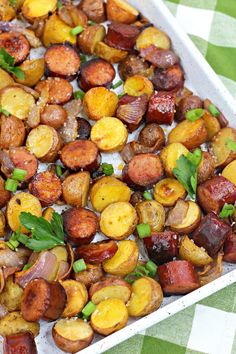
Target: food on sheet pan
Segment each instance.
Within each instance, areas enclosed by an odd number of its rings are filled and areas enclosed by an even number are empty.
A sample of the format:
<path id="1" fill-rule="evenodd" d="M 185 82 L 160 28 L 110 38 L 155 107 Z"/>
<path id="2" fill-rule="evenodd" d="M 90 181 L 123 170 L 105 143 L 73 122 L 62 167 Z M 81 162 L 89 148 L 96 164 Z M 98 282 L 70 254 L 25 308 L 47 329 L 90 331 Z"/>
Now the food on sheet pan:
<path id="1" fill-rule="evenodd" d="M 18 353 L 37 354 L 35 338 L 46 321 L 55 323 L 50 328 L 54 344 L 64 352 L 75 353 L 89 346 L 96 335 L 107 336 L 126 326 L 130 318 L 145 316 L 159 309 L 165 296 L 187 294 L 221 276 L 223 262 L 236 263 L 236 128 L 229 126 L 227 118 L 207 96 L 200 97 L 185 86 L 185 75 L 180 53 L 175 53 L 169 35 L 155 27 L 125 0 L 106 0 L 56 1 L 18 0 L 13 3 L 3 0 L 0 9 L 0 122 L 0 333 L 3 338 L 4 353 Z M 16 24 L 12 19 L 25 20 Z M 38 56 L 31 55 L 32 48 Z"/>

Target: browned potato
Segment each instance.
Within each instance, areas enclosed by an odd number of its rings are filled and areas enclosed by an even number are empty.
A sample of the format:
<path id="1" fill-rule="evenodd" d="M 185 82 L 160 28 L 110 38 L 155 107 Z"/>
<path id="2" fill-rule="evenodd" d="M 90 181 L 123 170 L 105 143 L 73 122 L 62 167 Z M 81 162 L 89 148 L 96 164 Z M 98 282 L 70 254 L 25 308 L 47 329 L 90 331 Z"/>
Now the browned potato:
<path id="1" fill-rule="evenodd" d="M 133 317 L 137 317 L 144 316 L 158 309 L 163 301 L 163 295 L 161 287 L 154 279 L 147 277 L 143 277 L 136 280 L 132 285 L 132 293 L 131 298 L 127 306 L 129 315 Z"/>
<path id="2" fill-rule="evenodd" d="M 153 85 L 151 81 L 147 78 L 143 76 L 139 75 L 135 75 L 131 77 L 130 77 L 125 81 L 124 86 L 124 92 L 129 95 L 132 96 L 140 96 L 144 94 L 147 94 L 149 98 L 150 98 L 154 91 Z"/>
<path id="3" fill-rule="evenodd" d="M 202 247 L 198 247 L 193 241 L 189 239 L 189 237 L 185 235 L 181 240 L 180 244 L 179 253 L 179 254 L 181 258 L 190 262 L 194 265 L 199 267 L 207 265 L 212 262 L 213 262 L 213 260 Z"/>
<path id="4" fill-rule="evenodd" d="M 236 130 L 232 128 L 227 127 L 222 129 L 213 137 L 211 144 L 211 148 L 212 152 L 216 159 L 216 167 L 224 167 L 236 158 L 236 151 L 232 151 L 228 146 L 228 141 L 232 140 L 235 144 L 236 142 Z"/>
<path id="5" fill-rule="evenodd" d="M 154 123 L 149 123 L 151 124 L 146 124 L 145 126 L 140 132 L 138 139 L 139 142 L 146 147 L 155 147 L 157 150 L 161 148 L 165 143 L 165 135 L 163 129 L 158 124 Z"/>
<path id="6" fill-rule="evenodd" d="M 164 227 L 165 221 L 165 212 L 164 208 L 159 202 L 152 200 L 150 201 L 144 201 L 136 205 L 136 209 L 138 216 L 138 224 L 147 223 L 151 226 L 151 231 L 154 232 L 162 231 Z"/>
<path id="7" fill-rule="evenodd" d="M 107 299 L 100 302 L 91 316 L 91 325 L 94 330 L 98 333 L 104 335 L 108 335 L 117 331 L 122 328 L 127 324 L 128 320 L 128 311 L 123 301 L 119 299 L 115 298 L 113 299 Z"/>
<path id="8" fill-rule="evenodd" d="M 90 55 L 94 54 L 96 47 L 98 43 L 102 42 L 105 37 L 106 33 L 105 28 L 103 25 L 97 24 L 96 25 L 90 26 L 84 29 L 84 30 L 80 35 L 78 38 L 78 45 L 80 50 L 84 53 Z"/>
<path id="9" fill-rule="evenodd" d="M 11 21 L 16 15 L 15 9 L 14 8 L 9 1 L 10 0 L 0 0 L 0 15 L 1 21 Z"/>
<path id="10" fill-rule="evenodd" d="M 0 90 L 4 88 L 13 84 L 14 82 L 13 78 L 4 70 L 0 68 Z M 1 13 L 1 6 L 0 8 L 0 15 Z M 7 1 L 9 0 L 5 0 Z"/>
<path id="11" fill-rule="evenodd" d="M 64 318 L 68 317 L 72 317 L 79 313 L 83 308 L 86 304 L 88 300 L 88 293 L 86 288 L 85 285 L 75 280 L 74 280 L 68 279 L 70 280 L 65 280 L 60 282 L 61 286 L 62 285 L 65 290 L 67 298 L 67 303 L 65 308 L 61 316 Z"/>
<path id="12" fill-rule="evenodd" d="M 81 0 L 79 4 L 79 9 L 80 9 L 86 14 L 89 19 L 97 23 L 103 22 L 106 20 L 105 9 L 105 5 L 103 0 L 95 0 L 97 1 L 91 0 Z"/>
<path id="13" fill-rule="evenodd" d="M 64 181 L 62 185 L 62 188 L 63 198 L 67 204 L 77 207 L 85 207 L 87 203 L 88 194 L 90 182 L 90 176 L 89 172 L 84 171 L 69 175 Z"/>
<path id="14" fill-rule="evenodd" d="M 236 175 L 235 170 L 236 172 L 236 160 L 233 161 L 226 166 L 222 172 L 222 176 L 229 180 L 231 182 L 235 184 L 236 186 Z"/>
<path id="15" fill-rule="evenodd" d="M 62 106 L 56 105 L 47 105 L 41 113 L 40 120 L 41 124 L 49 125 L 50 126 L 57 130 L 58 129 L 62 127 L 66 121 L 67 117 L 67 112 Z"/>
<path id="16" fill-rule="evenodd" d="M 22 332 L 27 332 L 27 331 L 31 332 L 35 337 L 39 334 L 39 330 L 40 328 L 38 323 L 25 321 L 20 312 L 16 311 L 8 313 L 4 318 L 0 319 L 0 334 L 1 336 L 5 336 Z"/>
<path id="17" fill-rule="evenodd" d="M 115 48 L 112 47 L 101 41 L 99 42 L 98 42 L 95 48 L 95 55 L 111 63 L 117 63 L 123 60 L 128 54 L 128 52 L 126 51 Z"/>
<path id="18" fill-rule="evenodd" d="M 126 1 L 124 0 L 108 0 L 106 9 L 107 13 L 108 20 L 115 22 L 125 23 L 126 24 L 130 24 L 134 22 L 137 18 L 138 14 L 139 14 L 137 10 Z"/>
<path id="19" fill-rule="evenodd" d="M 185 198 L 187 194 L 186 191 L 180 182 L 173 178 L 166 178 L 157 183 L 154 189 L 154 197 L 156 201 L 160 203 L 164 206 L 166 207 L 170 207 L 174 205 L 179 198 Z"/>
<path id="20" fill-rule="evenodd" d="M 118 276 L 124 276 L 132 272 L 135 268 L 137 264 L 138 260 L 138 247 L 135 241 L 130 240 L 126 240 L 124 241 L 120 241 L 118 244 L 118 249 L 114 256 L 111 258 L 103 262 L 103 268 L 107 273 Z"/>
<path id="21" fill-rule="evenodd" d="M 6 223 L 5 216 L 1 210 L 0 212 L 0 237 L 6 236 L 5 235 L 5 229 Z"/>
<path id="22" fill-rule="evenodd" d="M 181 143 L 172 143 L 162 149 L 160 154 L 160 158 L 163 165 L 165 171 L 168 176 L 174 176 L 173 171 L 173 170 L 176 166 L 176 162 L 179 158 L 182 155 L 186 156 L 189 152 L 187 148 Z"/>
<path id="23" fill-rule="evenodd" d="M 118 102 L 118 96 L 113 92 L 104 87 L 95 87 L 86 92 L 83 101 L 85 111 L 89 118 L 93 120 L 98 120 L 104 117 L 110 117 L 114 116 Z"/>
<path id="24" fill-rule="evenodd" d="M 33 129 L 32 129 L 28 135 L 26 142 L 26 146 L 29 151 L 34 154 L 37 158 L 43 162 L 52 162 L 56 160 L 59 151 L 61 146 L 61 140 L 57 132 L 54 128 L 47 125 L 40 125 Z"/>
<path id="25" fill-rule="evenodd" d="M 13 276 L 11 276 L 7 278 L 5 286 L 3 290 L 0 294 L 0 301 L 1 305 L 5 306 L 9 312 L 20 310 L 21 298 L 23 293 L 23 289 L 17 284 L 14 281 L 14 280 Z"/>
<path id="26" fill-rule="evenodd" d="M 202 159 L 198 167 L 198 184 L 200 184 L 204 182 L 208 179 L 214 175 L 215 166 L 215 162 L 214 159 L 210 153 L 204 151 L 203 153 L 202 151 Z"/>
<path id="27" fill-rule="evenodd" d="M 100 219 L 100 228 L 103 233 L 108 237 L 112 239 L 118 240 L 122 240 L 126 238 L 131 235 L 134 231 L 136 227 L 137 223 L 137 216 L 136 212 L 134 208 L 130 203 L 126 202 L 117 202 L 112 204 L 111 204 L 104 209 L 101 214 Z"/>
<path id="28" fill-rule="evenodd" d="M 4 207 L 10 199 L 11 198 L 11 194 L 10 192 L 5 190 L 5 183 L 4 179 L 0 176 L 0 208 Z"/>
<path id="29" fill-rule="evenodd" d="M 76 44 L 76 36 L 72 35 L 71 33 L 72 27 L 68 26 L 64 21 L 63 22 L 57 14 L 53 14 L 53 15 L 49 17 L 46 21 L 44 29 L 43 36 L 42 40 L 45 47 L 49 47 L 52 44 L 68 42 L 74 45 Z"/>
<path id="30" fill-rule="evenodd" d="M 144 48 L 146 48 L 152 45 L 153 45 L 161 49 L 169 50 L 170 48 L 171 43 L 169 38 L 166 33 L 165 33 L 158 29 L 154 27 L 148 27 L 141 32 L 137 39 L 136 44 L 137 48 L 139 51 Z"/>
<path id="31" fill-rule="evenodd" d="M 153 68 L 149 66 L 149 65 L 144 59 L 139 57 L 139 56 L 133 54 L 129 54 L 125 59 L 120 62 L 118 68 L 121 79 L 125 81 L 128 78 L 133 76 L 134 75 L 142 75 L 146 77 L 151 77 L 153 74 Z"/>
<path id="32" fill-rule="evenodd" d="M 204 121 L 202 117 L 194 122 L 188 121 L 190 120 L 185 120 L 180 123 L 172 130 L 168 136 L 168 143 L 181 143 L 188 149 L 193 149 L 200 146 L 202 144 L 206 142 L 207 138 L 207 132 Z"/>
<path id="33" fill-rule="evenodd" d="M 104 275 L 101 265 L 89 264 L 87 262 L 86 267 L 87 267 L 86 270 L 74 274 L 75 281 L 76 280 L 82 283 L 88 288 L 94 283 L 98 282 L 102 279 Z"/>
<path id="34" fill-rule="evenodd" d="M 40 3 L 36 0 L 25 0 L 22 7 L 22 12 L 25 18 L 30 21 L 33 22 L 34 20 L 43 18 L 47 17 L 49 13 L 53 13 L 56 10 L 57 6 L 57 0 L 51 0 L 40 2 Z"/>
<path id="35" fill-rule="evenodd" d="M 102 301 L 108 299 L 117 298 L 121 300 L 125 303 L 127 303 L 130 298 L 131 294 L 131 285 L 122 279 L 114 277 L 107 277 L 107 278 L 92 285 L 89 290 L 89 295 L 91 300 L 94 304 L 98 304 Z"/>
<path id="36" fill-rule="evenodd" d="M 61 319 L 53 326 L 52 335 L 56 345 L 62 350 L 66 352 L 72 353 L 76 353 L 81 350 L 85 348 L 92 342 L 94 334 L 92 329 L 89 324 L 81 319 L 77 318 L 71 318 L 69 319 Z"/>
<path id="37" fill-rule="evenodd" d="M 202 118 L 204 121 L 207 132 L 207 141 L 211 141 L 214 135 L 215 136 L 217 134 L 221 127 L 220 128 L 220 124 L 217 118 L 212 116 L 207 110 Z"/>
<path id="38" fill-rule="evenodd" d="M 43 76 L 45 67 L 43 57 L 39 59 L 25 60 L 20 66 L 20 67 L 23 72 L 25 76 L 24 79 L 15 78 L 16 82 L 20 83 L 20 84 L 32 87 L 37 84 L 37 83 Z"/>
<path id="39" fill-rule="evenodd" d="M 25 127 L 23 122 L 19 119 L 14 116 L 9 116 L 7 117 L 3 115 L 1 115 L 0 120 L 0 148 L 3 149 L 8 149 L 11 147 L 17 147 L 23 145 L 25 137 Z"/>

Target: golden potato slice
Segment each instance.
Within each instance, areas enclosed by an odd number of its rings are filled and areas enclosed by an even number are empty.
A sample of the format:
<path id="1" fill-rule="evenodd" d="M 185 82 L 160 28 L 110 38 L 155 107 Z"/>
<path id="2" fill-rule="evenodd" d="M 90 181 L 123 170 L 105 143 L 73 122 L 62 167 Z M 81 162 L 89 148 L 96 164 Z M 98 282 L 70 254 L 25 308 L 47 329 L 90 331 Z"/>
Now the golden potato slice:
<path id="1" fill-rule="evenodd" d="M 112 117 L 105 117 L 94 123 L 96 124 L 92 127 L 91 134 L 91 140 L 96 143 L 99 149 L 104 152 L 110 152 L 121 151 L 127 142 L 128 134 L 127 128 L 125 126 L 119 119 Z"/>
<path id="2" fill-rule="evenodd" d="M 104 261 L 102 265 L 103 265 L 103 268 L 107 273 L 118 276 L 124 276 L 132 272 L 135 268 L 137 264 L 139 252 L 138 247 L 135 241 L 129 240 L 123 240 L 125 241 L 120 241 L 118 244 L 118 249 L 114 256 L 108 260 Z"/>
<path id="3" fill-rule="evenodd" d="M 201 211 L 200 207 L 196 203 L 192 201 L 188 201 L 188 209 L 186 215 L 181 223 L 182 224 L 174 224 L 170 225 L 171 229 L 172 230 L 183 234 L 192 232 L 198 225 L 201 219 Z"/>
<path id="4" fill-rule="evenodd" d="M 14 83 L 14 81 L 12 77 L 4 70 L 0 68 L 0 89 L 2 89 L 8 86 L 9 86 Z"/>
<path id="5" fill-rule="evenodd" d="M 163 295 L 161 287 L 158 282 L 151 278 L 147 277 L 143 277 L 136 280 L 132 285 L 132 293 L 131 298 L 127 306 L 129 315 L 135 317 L 144 316 L 158 309 L 163 301 Z"/>
<path id="6" fill-rule="evenodd" d="M 77 207 L 85 207 L 87 203 L 88 195 L 90 184 L 90 176 L 89 172 L 85 171 L 69 175 L 64 181 L 62 185 L 62 188 L 63 198 L 67 204 Z"/>
<path id="7" fill-rule="evenodd" d="M 15 311 L 8 314 L 0 320 L 0 334 L 1 336 L 5 336 L 29 331 L 30 332 L 35 336 L 39 335 L 39 331 L 40 327 L 38 323 L 30 322 L 26 321 L 19 312 Z"/>
<path id="8" fill-rule="evenodd" d="M 111 63 L 117 63 L 121 61 L 127 57 L 128 53 L 127 51 L 122 50 L 108 46 L 107 44 L 101 41 L 99 42 L 98 42 L 95 48 L 95 55 Z"/>
<path id="9" fill-rule="evenodd" d="M 199 165 L 198 164 L 197 175 L 197 180 L 198 184 L 200 184 L 204 182 L 214 175 L 215 165 L 215 161 L 212 155 L 209 153 L 205 151 L 203 151 L 202 154 L 202 158 Z"/>
<path id="10" fill-rule="evenodd" d="M 83 32 L 79 35 L 78 40 L 78 45 L 81 51 L 86 54 L 90 55 L 94 54 L 97 44 L 101 42 L 105 38 L 106 34 L 106 31 L 104 26 L 100 24 L 94 24 L 96 25 L 86 27 Z"/>
<path id="11" fill-rule="evenodd" d="M 43 162 L 53 162 L 56 158 L 58 154 L 59 150 L 61 146 L 61 141 L 59 136 L 56 130 L 52 127 L 45 125 L 40 125 L 35 128 L 31 130 L 27 137 L 26 144 L 27 149 Z"/>
<path id="12" fill-rule="evenodd" d="M 47 221 L 51 222 L 53 213 L 55 210 L 51 207 L 46 208 L 43 212 L 43 216 Z"/>
<path id="13" fill-rule="evenodd" d="M 15 78 L 16 82 L 20 83 L 20 84 L 32 87 L 37 84 L 39 80 L 43 77 L 45 68 L 44 58 L 39 58 L 41 59 L 36 59 L 28 60 L 24 61 L 20 66 L 21 70 L 23 71 L 25 76 L 24 79 Z"/>
<path id="14" fill-rule="evenodd" d="M 0 15 L 1 21 L 7 21 L 7 22 L 12 20 L 16 15 L 16 13 L 14 7 L 12 6 L 11 5 L 9 0 L 0 0 Z"/>
<path id="15" fill-rule="evenodd" d="M 154 45 L 159 48 L 168 50 L 170 47 L 171 43 L 169 38 L 166 33 L 165 33 L 158 29 L 154 27 L 149 27 L 147 28 L 141 32 L 136 41 L 136 45 L 139 52 L 142 48 L 146 48 L 152 45 Z"/>
<path id="16" fill-rule="evenodd" d="M 115 114 L 117 106 L 119 100 L 117 95 L 114 92 L 110 91 L 104 87 L 95 87 L 86 92 L 86 93 L 83 100 L 84 109 L 88 117 L 93 120 L 98 120 L 104 117 L 107 117 L 112 116 Z"/>
<path id="17" fill-rule="evenodd" d="M 5 216 L 1 210 L 0 212 L 0 237 L 6 236 L 5 235 L 5 227 L 6 223 Z"/>
<path id="18" fill-rule="evenodd" d="M 190 262 L 194 265 L 199 267 L 207 265 L 212 262 L 213 262 L 213 260 L 207 253 L 203 248 L 199 247 L 195 244 L 193 240 L 190 240 L 188 236 L 186 234 L 181 240 L 180 244 L 179 253 L 179 254 L 181 258 Z"/>
<path id="19" fill-rule="evenodd" d="M 25 0 L 22 7 L 22 12 L 25 18 L 33 22 L 35 19 L 47 17 L 49 13 L 53 13 L 56 10 L 57 6 L 57 0 L 40 0 L 40 2 L 37 0 Z"/>
<path id="20" fill-rule="evenodd" d="M 36 197 L 31 194 L 23 192 L 20 192 L 12 197 L 9 202 L 7 206 L 6 215 L 8 224 L 10 227 L 12 231 L 16 231 L 20 226 L 23 233 L 27 233 L 30 232 L 26 230 L 21 224 L 19 218 L 21 212 L 28 212 L 34 215 L 39 217 L 42 216 L 42 209 L 41 205 L 39 201 Z"/>
<path id="21" fill-rule="evenodd" d="M 44 29 L 43 38 L 43 43 L 45 47 L 49 47 L 51 44 L 69 42 L 74 45 L 76 44 L 76 37 L 71 34 L 72 27 L 69 26 L 59 18 L 59 16 L 55 14 L 54 14 L 48 18 L 46 22 Z"/>
<path id="22" fill-rule="evenodd" d="M 222 176 L 223 176 L 236 185 L 236 160 L 233 161 L 226 166 L 222 172 Z"/>
<path id="23" fill-rule="evenodd" d="M 190 120 L 185 120 L 181 122 L 172 130 L 168 136 L 168 143 L 181 143 L 188 149 L 193 149 L 199 146 L 207 141 L 207 130 L 205 126 L 204 120 L 201 118 L 194 122 L 188 121 Z"/>
<path id="24" fill-rule="evenodd" d="M 156 201 L 160 203 L 164 206 L 166 207 L 170 207 L 174 205 L 179 198 L 185 198 L 187 194 L 186 190 L 184 188 L 180 182 L 173 178 L 165 178 L 156 184 L 154 188 L 154 197 Z"/>
<path id="25" fill-rule="evenodd" d="M 72 317 L 78 314 L 83 308 L 86 304 L 88 300 L 88 293 L 86 288 L 84 284 L 79 282 L 75 280 L 69 280 L 61 281 L 60 283 L 63 287 L 65 290 L 67 297 L 67 303 L 65 308 L 61 316 L 61 317 L 65 318 L 68 317 Z"/>
<path id="26" fill-rule="evenodd" d="M 131 285 L 122 279 L 114 277 L 107 277 L 107 278 L 92 285 L 89 290 L 89 294 L 91 301 L 95 304 L 97 304 L 104 300 L 108 299 L 109 298 L 117 298 L 121 300 L 125 303 L 130 299 L 131 293 Z"/>
<path id="27" fill-rule="evenodd" d="M 90 325 L 86 322 L 81 319 L 77 318 L 72 318 L 68 319 L 61 319 L 53 326 L 52 335 L 56 345 L 65 352 L 76 353 L 81 350 L 85 348 L 92 342 L 94 334 L 92 329 Z"/>
<path id="28" fill-rule="evenodd" d="M 121 23 L 130 24 L 134 22 L 139 14 L 137 10 L 126 1 L 124 0 L 108 0 L 106 8 L 108 20 Z"/>
<path id="29" fill-rule="evenodd" d="M 162 149 L 160 154 L 160 158 L 163 165 L 165 171 L 168 176 L 174 176 L 173 171 L 173 170 L 176 166 L 177 161 L 180 157 L 182 155 L 186 156 L 187 155 L 189 151 L 183 144 L 179 143 L 172 143 Z"/>
<path id="30" fill-rule="evenodd" d="M 126 202 L 117 202 L 112 204 L 111 204 L 105 208 L 102 212 L 100 219 L 100 228 L 103 233 L 108 237 L 112 239 L 118 240 L 122 240 L 131 235 L 134 231 L 136 227 L 137 223 L 137 214 L 135 209 L 130 203 Z"/>
<path id="31" fill-rule="evenodd" d="M 150 225 L 152 233 L 153 232 L 158 232 L 163 230 L 165 222 L 165 211 L 163 206 L 158 202 L 154 200 L 150 200 L 152 201 L 145 201 L 141 202 L 136 205 L 136 209 L 138 216 L 138 223 L 141 224 L 146 223 Z"/>
<path id="32" fill-rule="evenodd" d="M 228 164 L 233 160 L 236 159 L 236 151 L 232 151 L 229 147 L 227 142 L 232 141 L 236 144 L 236 130 L 232 128 L 228 127 L 225 128 L 221 129 L 213 138 L 211 144 L 211 149 L 216 159 L 216 167 L 224 167 Z"/>
<path id="33" fill-rule="evenodd" d="M 99 303 L 94 311 L 91 316 L 91 325 L 94 330 L 98 333 L 104 335 L 108 335 L 112 333 L 117 331 L 122 328 L 127 324 L 128 320 L 128 311 L 123 301 L 119 299 L 113 298 L 115 299 L 107 299 Z"/>
<path id="34" fill-rule="evenodd" d="M 0 294 L 0 304 L 6 307 L 9 312 L 20 310 L 21 299 L 23 292 L 23 290 L 19 285 L 14 282 L 13 276 L 11 276 L 7 278 L 7 280 L 5 286 L 3 290 Z"/>
<path id="35" fill-rule="evenodd" d="M 147 78 L 143 76 L 139 75 L 135 75 L 131 77 L 130 77 L 125 81 L 124 86 L 124 92 L 129 95 L 132 96 L 140 96 L 144 94 L 147 94 L 149 98 L 150 98 L 154 91 L 154 88 L 152 82 Z"/>
<path id="36" fill-rule="evenodd" d="M 27 118 L 29 114 L 30 110 L 34 105 L 35 104 L 35 100 L 33 96 L 25 91 L 23 88 L 11 86 L 2 89 L 0 95 L 0 105 L 9 112 L 18 118 L 23 120 Z"/>
<path id="37" fill-rule="evenodd" d="M 217 118 L 212 116 L 211 115 L 210 113 L 206 111 L 202 118 L 204 121 L 207 132 L 207 141 L 210 141 L 213 137 L 213 136 L 217 134 L 220 129 L 220 124 Z"/>
<path id="38" fill-rule="evenodd" d="M 131 195 L 131 190 L 126 184 L 119 180 L 114 177 L 103 177 L 96 182 L 92 187 L 90 195 L 92 205 L 95 210 L 101 212 L 109 205 L 116 202 L 129 202 Z"/>

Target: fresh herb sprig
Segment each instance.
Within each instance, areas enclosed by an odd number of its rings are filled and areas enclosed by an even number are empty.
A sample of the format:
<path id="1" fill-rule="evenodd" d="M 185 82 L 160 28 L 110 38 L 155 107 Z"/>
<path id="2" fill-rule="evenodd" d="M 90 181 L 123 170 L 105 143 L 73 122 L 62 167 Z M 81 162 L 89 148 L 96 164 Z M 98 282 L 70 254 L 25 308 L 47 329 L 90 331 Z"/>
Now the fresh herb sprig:
<path id="1" fill-rule="evenodd" d="M 25 76 L 23 71 L 22 71 L 20 67 L 14 66 L 15 65 L 15 61 L 13 57 L 4 49 L 6 48 L 1 48 L 0 51 L 0 67 L 7 71 L 7 72 L 12 73 L 18 78 L 22 80 L 23 80 Z"/>
<path id="2" fill-rule="evenodd" d="M 31 232 L 32 236 L 30 237 L 19 231 L 17 233 L 17 240 L 28 248 L 36 252 L 39 252 L 43 250 L 47 250 L 59 245 L 65 245 L 64 238 L 63 224 L 61 215 L 56 212 L 53 212 L 52 219 L 50 223 L 42 217 L 38 217 L 26 212 L 22 212 L 20 215 L 20 222 L 25 228 Z"/>
<path id="3" fill-rule="evenodd" d="M 234 205 L 225 203 L 219 215 L 221 219 L 222 218 L 226 218 L 230 216 L 234 215 L 236 210 Z"/>
<path id="4" fill-rule="evenodd" d="M 176 163 L 176 167 L 173 170 L 174 175 L 183 186 L 186 190 L 191 198 L 191 199 L 195 199 L 196 197 L 197 181 L 197 170 L 202 158 L 202 153 L 200 149 L 195 149 L 194 153 L 188 152 L 187 156 L 181 155 L 179 159 L 178 159 Z"/>

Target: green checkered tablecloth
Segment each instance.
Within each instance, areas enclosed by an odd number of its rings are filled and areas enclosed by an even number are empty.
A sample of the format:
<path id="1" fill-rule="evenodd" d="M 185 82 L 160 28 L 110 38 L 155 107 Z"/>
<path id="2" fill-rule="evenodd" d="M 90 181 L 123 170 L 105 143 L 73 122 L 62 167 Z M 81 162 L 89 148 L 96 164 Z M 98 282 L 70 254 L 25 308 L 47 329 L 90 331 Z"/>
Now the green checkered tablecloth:
<path id="1" fill-rule="evenodd" d="M 236 354 L 236 283 L 235 283 L 194 305 L 150 328 L 144 332 L 133 337 L 112 349 L 106 352 L 106 354 L 198 354 L 206 353 L 209 354 Z M 236 98 L 236 0 L 164 0 L 166 4 L 177 19 L 179 24 L 189 35 L 195 44 L 219 76 L 234 98 Z"/>

